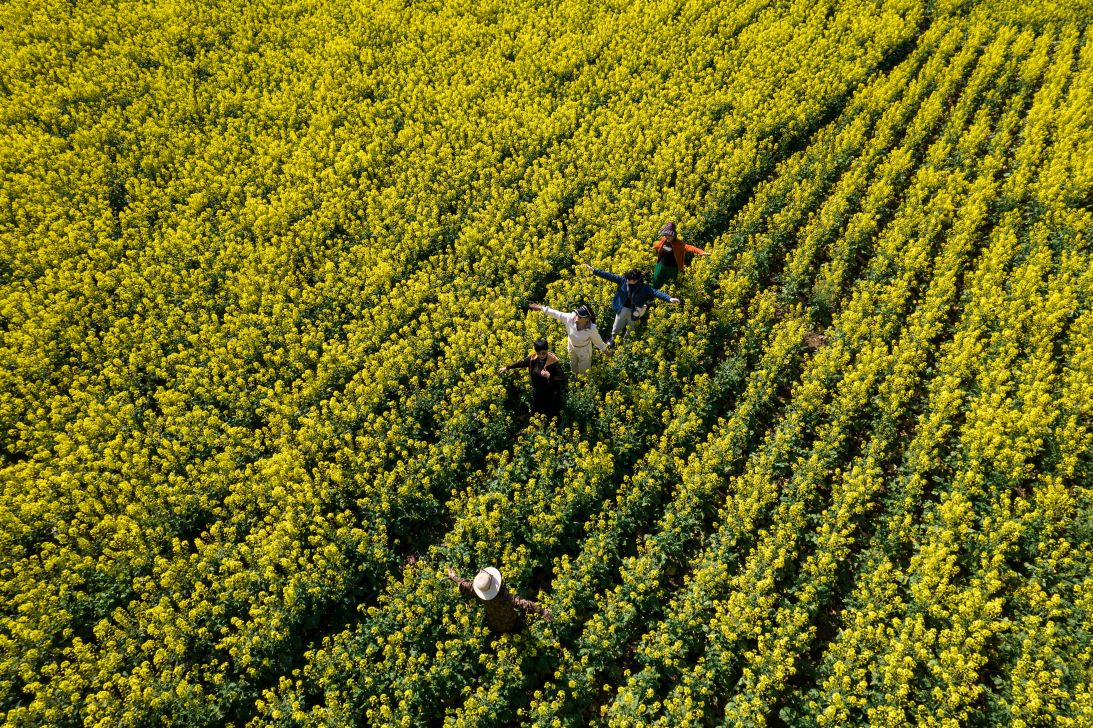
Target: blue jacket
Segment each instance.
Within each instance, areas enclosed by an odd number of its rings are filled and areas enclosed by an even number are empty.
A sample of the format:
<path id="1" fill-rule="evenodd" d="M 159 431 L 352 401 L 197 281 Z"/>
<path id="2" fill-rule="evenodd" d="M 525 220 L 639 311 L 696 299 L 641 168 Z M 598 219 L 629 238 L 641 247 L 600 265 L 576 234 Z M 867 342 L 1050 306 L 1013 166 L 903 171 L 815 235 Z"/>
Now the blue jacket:
<path id="1" fill-rule="evenodd" d="M 640 308 L 646 305 L 655 297 L 667 303 L 671 303 L 671 296 L 645 283 L 641 283 L 631 287 L 624 277 L 599 269 L 593 268 L 593 273 L 599 277 L 617 283 L 618 287 L 612 302 L 612 308 L 616 314 L 626 305 L 627 298 L 629 297 L 633 308 Z"/>

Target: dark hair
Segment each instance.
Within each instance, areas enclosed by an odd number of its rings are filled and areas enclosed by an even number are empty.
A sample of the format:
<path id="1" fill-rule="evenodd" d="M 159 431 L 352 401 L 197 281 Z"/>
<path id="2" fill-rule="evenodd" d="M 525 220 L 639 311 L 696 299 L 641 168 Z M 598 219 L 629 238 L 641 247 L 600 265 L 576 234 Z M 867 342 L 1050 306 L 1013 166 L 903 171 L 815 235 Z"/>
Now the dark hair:
<path id="1" fill-rule="evenodd" d="M 534 341 L 534 348 L 536 352 L 540 352 L 548 350 L 548 343 L 545 339 L 541 338 Z"/>
<path id="2" fill-rule="evenodd" d="M 630 269 L 623 277 L 627 280 L 635 280 L 638 284 L 642 283 L 644 279 L 644 275 L 640 270 L 636 269 Z"/>
<path id="3" fill-rule="evenodd" d="M 581 303 L 573 312 L 580 317 L 585 318 L 589 318 L 594 324 L 596 320 L 594 313 L 589 305 Z"/>

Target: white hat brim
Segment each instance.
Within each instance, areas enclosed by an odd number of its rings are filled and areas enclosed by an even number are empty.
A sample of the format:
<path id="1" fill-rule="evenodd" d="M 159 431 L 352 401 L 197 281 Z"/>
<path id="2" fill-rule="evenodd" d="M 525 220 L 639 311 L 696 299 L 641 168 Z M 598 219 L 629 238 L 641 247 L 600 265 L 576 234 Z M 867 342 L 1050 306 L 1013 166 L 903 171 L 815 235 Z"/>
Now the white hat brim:
<path id="1" fill-rule="evenodd" d="M 500 590 L 502 581 L 500 572 L 495 567 L 487 567 L 482 570 L 489 574 L 492 578 L 491 585 L 488 590 L 481 590 L 475 585 L 473 588 L 477 596 L 484 600 L 492 600 L 498 595 Z"/>

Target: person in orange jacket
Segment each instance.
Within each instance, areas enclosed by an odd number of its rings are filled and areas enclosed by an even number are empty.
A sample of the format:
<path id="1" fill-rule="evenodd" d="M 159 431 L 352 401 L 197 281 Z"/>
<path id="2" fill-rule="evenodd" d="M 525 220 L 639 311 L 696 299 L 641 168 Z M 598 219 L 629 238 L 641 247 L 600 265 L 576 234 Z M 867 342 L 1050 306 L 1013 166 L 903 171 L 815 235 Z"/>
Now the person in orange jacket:
<path id="1" fill-rule="evenodd" d="M 660 238 L 653 246 L 657 256 L 657 260 L 653 273 L 651 284 L 653 288 L 659 289 L 667 282 L 677 277 L 680 272 L 686 267 L 688 252 L 697 255 L 707 255 L 706 251 L 698 247 L 687 244 L 677 235 L 676 227 L 674 222 L 668 222 L 661 229 L 659 233 Z"/>

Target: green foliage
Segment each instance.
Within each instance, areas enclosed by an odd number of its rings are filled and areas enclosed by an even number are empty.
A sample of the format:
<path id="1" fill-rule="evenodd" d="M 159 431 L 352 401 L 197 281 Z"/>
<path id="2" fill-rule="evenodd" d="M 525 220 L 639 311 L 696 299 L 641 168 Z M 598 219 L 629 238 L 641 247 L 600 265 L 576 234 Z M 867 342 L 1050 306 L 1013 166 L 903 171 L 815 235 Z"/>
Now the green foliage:
<path id="1" fill-rule="evenodd" d="M 767 725 L 1093 725 L 1093 552 L 1090 541 L 1093 434 L 1093 210 L 1093 34 L 1089 4 L 862 0 L 630 3 L 178 3 L 54 3 L 3 8 L 0 158 L 0 687 L 0 714 L 9 725 Z M 706 251 L 668 289 L 684 306 L 656 304 L 613 353 L 571 382 L 559 421 L 527 416 L 526 382 L 495 373 L 544 335 L 565 360 L 561 330 L 524 306 L 591 302 L 606 330 L 611 289 L 577 265 L 650 269 L 655 233 L 666 219 Z M 508 588 L 552 610 L 517 634 L 490 635 L 479 604 L 460 596 L 445 568 L 469 577 L 486 564 L 500 568 Z"/>

